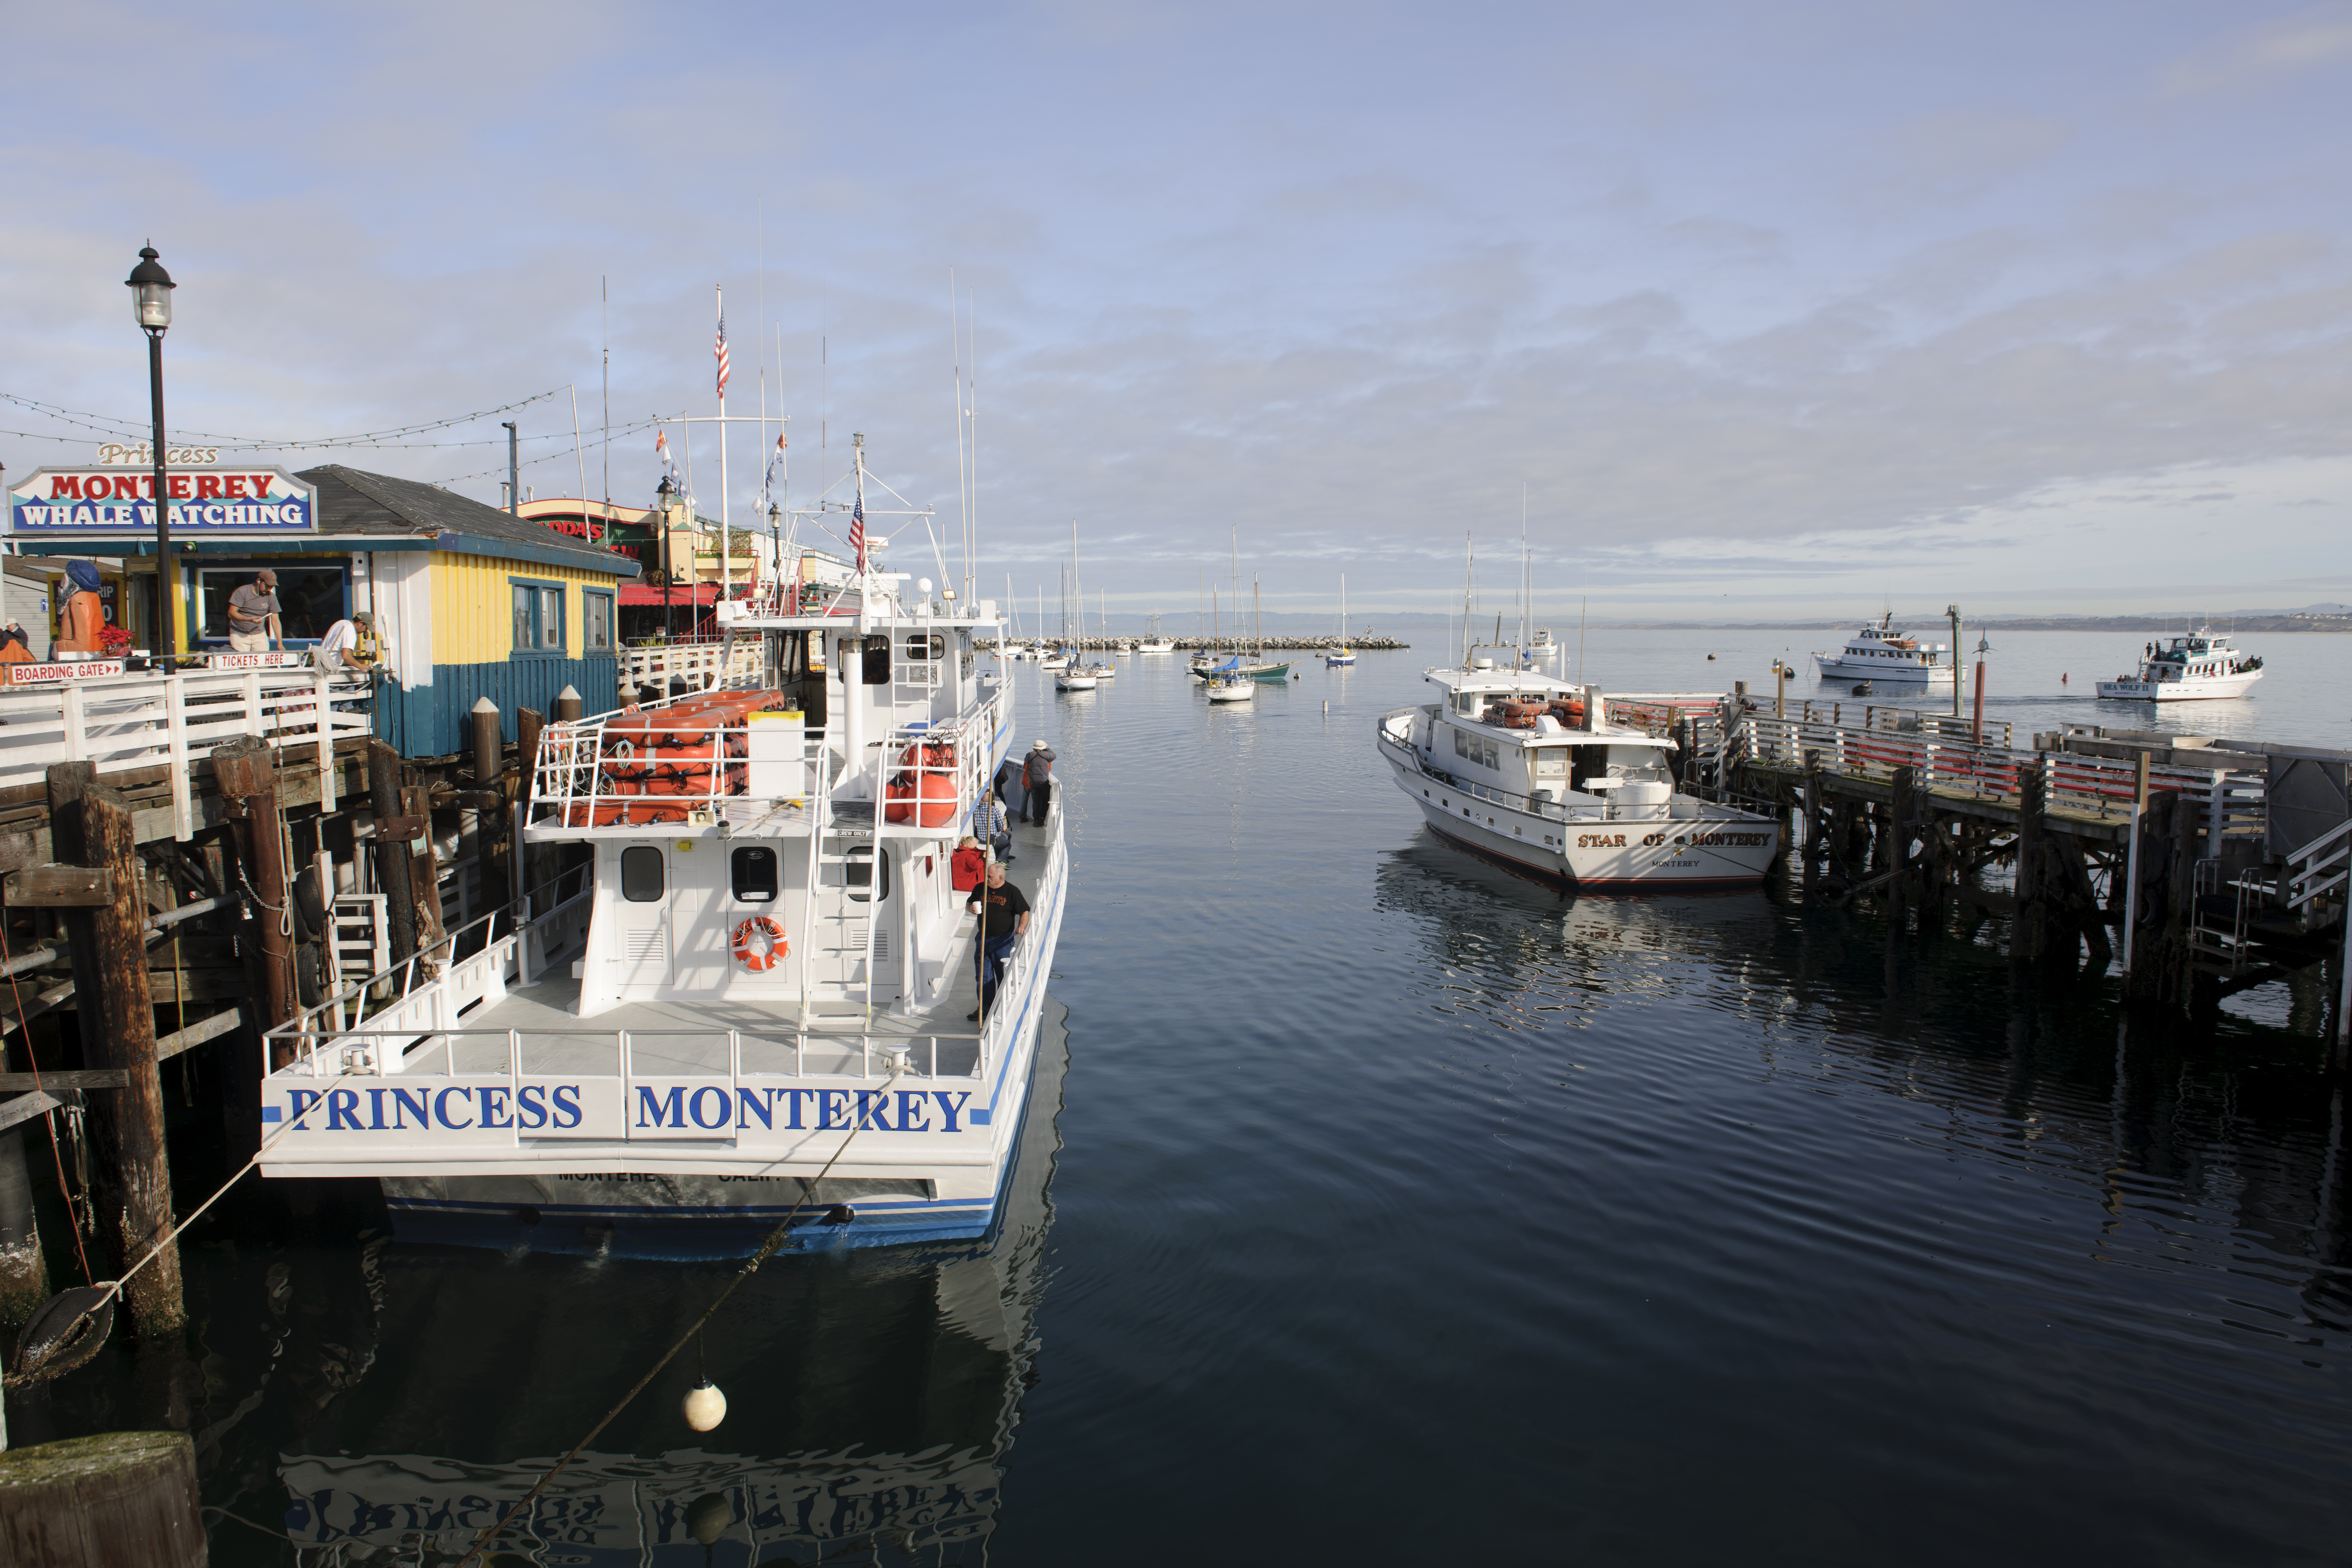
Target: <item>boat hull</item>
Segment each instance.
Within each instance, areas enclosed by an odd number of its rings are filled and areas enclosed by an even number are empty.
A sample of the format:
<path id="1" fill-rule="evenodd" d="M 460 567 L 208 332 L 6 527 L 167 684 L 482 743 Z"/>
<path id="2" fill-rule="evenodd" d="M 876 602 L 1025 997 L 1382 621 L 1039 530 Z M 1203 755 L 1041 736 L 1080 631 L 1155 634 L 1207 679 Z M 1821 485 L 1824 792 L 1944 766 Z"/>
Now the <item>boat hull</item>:
<path id="1" fill-rule="evenodd" d="M 1867 662 L 1815 653 L 1813 657 L 1820 679 L 1826 680 L 1867 681 L 1874 684 L 1916 686 L 1929 689 L 1952 687 L 1955 674 L 1950 665 L 1906 665 L 1898 661 Z"/>
<path id="2" fill-rule="evenodd" d="M 2097 696 L 2104 700 L 2129 701 L 2165 701 L 2227 700 L 2243 696 L 2264 672 L 2257 669 L 2225 677 L 2176 681 L 2146 681 L 2137 679 L 2097 682 Z"/>
<path id="3" fill-rule="evenodd" d="M 1700 802 L 1673 802 L 1664 815 L 1562 820 L 1463 793 L 1423 772 L 1412 754 L 1384 739 L 1380 747 L 1400 787 L 1423 813 L 1431 831 L 1449 845 L 1502 868 L 1564 892 L 1636 892 L 1655 889 L 1696 890 L 1759 886 L 1779 852 L 1779 826 L 1767 817 L 1698 816 Z"/>

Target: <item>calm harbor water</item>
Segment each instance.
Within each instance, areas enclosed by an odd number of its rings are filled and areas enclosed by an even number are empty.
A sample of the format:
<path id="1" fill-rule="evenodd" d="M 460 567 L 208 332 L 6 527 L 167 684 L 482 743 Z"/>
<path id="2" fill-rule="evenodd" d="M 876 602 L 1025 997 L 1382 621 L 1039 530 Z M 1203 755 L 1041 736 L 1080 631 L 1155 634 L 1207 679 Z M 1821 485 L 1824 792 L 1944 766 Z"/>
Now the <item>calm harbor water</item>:
<path id="1" fill-rule="evenodd" d="M 503 1561 L 581 1563 L 1569 1561 L 1625 1563 L 2339 1561 L 2352 1512 L 2344 1089 L 2312 1037 L 2311 994 L 2288 990 L 2209 1029 L 2120 1016 L 2102 984 L 2019 985 L 1989 940 L 1890 934 L 1869 911 L 1805 910 L 1780 893 L 1566 902 L 1435 845 L 1371 755 L 1373 719 L 1421 696 L 1426 650 L 1379 656 L 1212 710 L 1174 658 L 1125 659 L 1112 686 L 1062 697 L 1021 666 L 1020 739 L 1049 738 L 1069 775 L 1075 892 L 1054 983 L 1067 1034 L 1048 1061 L 1004 1240 L 980 1257 L 852 1256 L 772 1262 L 733 1300 L 702 1352 L 731 1413 L 700 1438 L 677 1415 L 691 1355 L 604 1432 Z M 200 1361 L 118 1356 L 10 1409 L 18 1440 L 177 1418 L 200 1436 L 215 1563 L 443 1562 L 581 1436 L 730 1275 L 728 1268 L 427 1250 L 365 1236 L 365 1207 L 245 1193 L 189 1257 Z M 2100 714 L 2086 684 L 2127 664 L 2137 637 L 2013 633 L 1997 640 L 1991 714 L 2030 727 L 2102 721 L 2346 745 L 2352 640 L 2270 638 L 2271 678 L 2228 714 Z M 1786 634 L 1593 634 L 1584 668 L 1612 690 L 1769 687 Z"/>

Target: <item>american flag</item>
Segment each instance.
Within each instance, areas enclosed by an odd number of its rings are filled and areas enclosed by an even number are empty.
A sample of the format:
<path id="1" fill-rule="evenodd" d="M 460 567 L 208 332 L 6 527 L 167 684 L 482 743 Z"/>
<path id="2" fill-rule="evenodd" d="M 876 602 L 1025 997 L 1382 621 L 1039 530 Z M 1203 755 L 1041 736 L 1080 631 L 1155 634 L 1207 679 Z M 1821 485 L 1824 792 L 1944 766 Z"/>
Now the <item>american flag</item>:
<path id="1" fill-rule="evenodd" d="M 858 568 L 862 572 L 866 564 L 866 531 L 861 492 L 856 499 L 849 528 L 848 542 L 856 555 Z"/>
<path id="2" fill-rule="evenodd" d="M 717 395 L 723 400 L 730 375 L 730 359 L 722 314 L 719 319 L 714 354 L 717 363 L 716 374 Z"/>

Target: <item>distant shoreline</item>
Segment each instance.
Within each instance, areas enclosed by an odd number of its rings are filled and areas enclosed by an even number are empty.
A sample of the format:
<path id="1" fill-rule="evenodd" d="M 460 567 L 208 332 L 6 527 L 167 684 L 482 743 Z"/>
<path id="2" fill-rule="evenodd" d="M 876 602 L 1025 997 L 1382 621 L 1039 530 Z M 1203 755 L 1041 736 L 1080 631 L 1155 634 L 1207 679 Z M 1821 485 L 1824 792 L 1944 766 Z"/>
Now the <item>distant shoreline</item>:
<path id="1" fill-rule="evenodd" d="M 2184 635 L 2193 627 L 2180 617 L 2118 616 L 2111 617 L 1997 617 L 1963 621 L 1963 627 L 2006 631 L 2067 631 L 2146 635 Z M 2225 636 L 2305 634 L 2352 634 L 2352 616 L 2280 616 L 2244 617 L 2210 623 L 2214 630 Z M 1778 623 L 1705 623 L 1676 621 L 1594 623 L 1591 632 L 1630 630 L 1795 631 L 1850 632 L 1855 623 L 1844 620 Z M 1948 625 L 1940 617 L 1916 621 L 1910 626 L 1915 637 Z"/>

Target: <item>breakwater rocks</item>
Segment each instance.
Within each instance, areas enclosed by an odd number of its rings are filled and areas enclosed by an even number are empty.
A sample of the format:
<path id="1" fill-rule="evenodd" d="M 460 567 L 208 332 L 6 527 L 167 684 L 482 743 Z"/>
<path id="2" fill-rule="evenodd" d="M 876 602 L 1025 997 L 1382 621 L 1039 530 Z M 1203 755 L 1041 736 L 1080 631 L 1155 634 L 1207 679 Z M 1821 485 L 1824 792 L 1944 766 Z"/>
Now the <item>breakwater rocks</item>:
<path id="1" fill-rule="evenodd" d="M 1174 637 L 1174 647 L 1186 652 L 1202 650 L 1229 653 L 1253 651 L 1261 646 L 1267 650 L 1301 651 L 1326 651 L 1344 647 L 1361 652 L 1406 650 L 1410 644 L 1392 638 L 1370 637 L 1343 640 L 1328 636 L 1309 637 L 1265 637 L 1262 643 L 1256 637 Z M 1083 650 L 1113 650 L 1132 647 L 1139 639 L 1123 637 L 1078 639 L 1076 646 Z M 1003 646 L 1021 647 L 1029 644 L 1014 638 Z M 1058 647 L 1061 639 L 1048 639 L 1052 645 Z"/>

